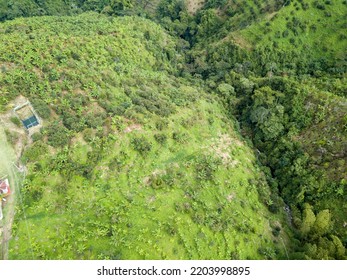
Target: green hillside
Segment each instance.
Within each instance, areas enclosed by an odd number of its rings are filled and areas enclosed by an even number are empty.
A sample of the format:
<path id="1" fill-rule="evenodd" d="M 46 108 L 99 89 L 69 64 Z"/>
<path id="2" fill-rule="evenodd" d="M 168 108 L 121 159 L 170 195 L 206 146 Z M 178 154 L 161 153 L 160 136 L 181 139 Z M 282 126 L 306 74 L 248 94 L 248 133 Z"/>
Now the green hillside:
<path id="1" fill-rule="evenodd" d="M 85 14 L 77 17 L 47 17 L 11 21 L 1 25 L 3 40 L 0 46 L 3 69 L 0 81 L 4 100 L 12 100 L 20 94 L 30 99 L 44 121 L 42 133 L 33 135 L 34 143 L 25 151 L 22 159 L 28 168 L 28 174 L 21 192 L 24 198 L 23 207 L 18 206 L 9 255 L 11 259 L 222 259 L 238 258 L 245 259 L 285 258 L 284 240 L 288 238 L 284 232 L 287 227 L 283 214 L 271 215 L 266 205 L 271 194 L 252 151 L 242 139 L 224 111 L 217 97 L 207 93 L 200 85 L 175 76 L 176 69 L 183 57 L 176 51 L 177 43 L 157 25 L 147 20 L 133 17 L 119 18 L 100 17 L 96 14 Z"/>
<path id="2" fill-rule="evenodd" d="M 197 57 L 194 63 L 197 71 L 206 76 L 210 71 L 214 75 L 223 75 L 227 69 L 228 65 L 234 68 L 242 69 L 264 76 L 270 72 L 280 75 L 301 75 L 306 73 L 317 75 L 321 71 L 327 71 L 333 74 L 346 72 L 346 49 L 347 39 L 345 35 L 347 8 L 346 1 L 294 1 L 273 1 L 227 1 L 222 5 L 208 5 L 211 1 L 207 1 L 205 8 L 196 16 L 197 22 L 194 51 L 193 56 Z"/>
<path id="3" fill-rule="evenodd" d="M 251 43 L 252 45 L 272 48 L 287 52 L 295 50 L 301 52 L 309 53 L 315 59 L 329 60 L 342 62 L 346 57 L 346 42 L 347 38 L 345 32 L 347 21 L 347 3 L 344 1 L 291 1 L 291 3 L 278 11 L 267 15 L 259 22 L 239 32 L 239 34 Z"/>

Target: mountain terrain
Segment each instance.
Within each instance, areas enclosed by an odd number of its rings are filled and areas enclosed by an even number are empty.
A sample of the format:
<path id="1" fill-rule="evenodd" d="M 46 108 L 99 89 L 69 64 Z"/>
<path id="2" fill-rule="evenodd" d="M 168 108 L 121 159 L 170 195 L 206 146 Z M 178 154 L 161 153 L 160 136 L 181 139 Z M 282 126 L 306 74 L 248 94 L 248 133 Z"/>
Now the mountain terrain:
<path id="1" fill-rule="evenodd" d="M 347 172 L 346 29 L 347 1 L 227 1 L 183 1 L 175 0 L 153 1 L 26 1 L 0 1 L 0 112 L 5 136 L 15 151 L 17 168 L 25 167 L 25 179 L 12 179 L 13 184 L 20 184 L 13 196 L 15 202 L 7 204 L 4 212 L 13 213 L 14 220 L 3 220 L 1 237 L 2 257 L 12 259 L 345 259 L 347 242 L 346 219 Z M 40 126 L 27 134 L 11 110 L 24 100 L 29 100 L 40 119 Z M 9 149 L 3 140 L 1 147 L 3 154 Z M 8 166 L 14 159 L 6 158 L 3 165 Z"/>

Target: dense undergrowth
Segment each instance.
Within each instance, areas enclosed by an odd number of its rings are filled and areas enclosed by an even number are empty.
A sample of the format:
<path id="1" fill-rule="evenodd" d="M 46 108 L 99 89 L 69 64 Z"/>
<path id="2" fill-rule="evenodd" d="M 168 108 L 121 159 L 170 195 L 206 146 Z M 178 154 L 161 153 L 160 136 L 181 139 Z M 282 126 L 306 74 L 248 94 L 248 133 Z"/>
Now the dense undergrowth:
<path id="1" fill-rule="evenodd" d="M 42 132 L 32 135 L 34 142 L 25 152 L 22 159 L 29 167 L 29 174 L 22 191 L 25 197 L 24 208 L 19 208 L 11 246 L 10 258 L 173 259 L 256 259 L 262 258 L 346 259 L 347 129 L 346 104 L 346 40 L 344 36 L 346 8 L 346 1 L 215 1 L 205 1 L 205 6 L 195 13 L 190 12 L 185 1 L 169 0 L 149 4 L 145 1 L 100 1 L 98 7 L 90 6 L 93 1 L 74 1 L 75 13 L 93 9 L 105 15 L 93 13 L 70 17 L 37 17 L 6 22 L 0 25 L 1 96 L 0 109 L 5 112 L 10 102 L 20 94 L 29 98 L 45 122 Z M 114 17 L 121 14 L 136 14 L 153 20 L 130 16 Z M 290 211 L 286 217 L 285 204 Z M 71 14 L 72 9 L 60 13 Z"/>

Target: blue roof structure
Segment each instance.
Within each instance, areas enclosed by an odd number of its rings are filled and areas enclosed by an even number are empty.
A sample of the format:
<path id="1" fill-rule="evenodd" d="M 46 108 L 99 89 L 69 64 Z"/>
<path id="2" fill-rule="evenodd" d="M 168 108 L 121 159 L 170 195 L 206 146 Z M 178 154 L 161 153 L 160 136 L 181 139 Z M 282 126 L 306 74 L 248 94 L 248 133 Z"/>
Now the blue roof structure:
<path id="1" fill-rule="evenodd" d="M 24 120 L 22 120 L 22 122 L 26 129 L 28 129 L 35 126 L 39 124 L 39 122 L 35 115 L 32 116 Z"/>
<path id="2" fill-rule="evenodd" d="M 39 118 L 36 113 L 34 109 L 29 101 L 26 102 L 14 108 L 14 112 L 16 116 L 20 119 L 23 125 L 27 130 L 40 124 L 40 122 Z"/>

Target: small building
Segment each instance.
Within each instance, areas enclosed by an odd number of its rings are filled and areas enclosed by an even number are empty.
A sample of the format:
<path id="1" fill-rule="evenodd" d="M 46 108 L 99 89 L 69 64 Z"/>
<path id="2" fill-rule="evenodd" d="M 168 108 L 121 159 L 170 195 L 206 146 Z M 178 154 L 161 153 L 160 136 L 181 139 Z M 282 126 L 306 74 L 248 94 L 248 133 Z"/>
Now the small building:
<path id="1" fill-rule="evenodd" d="M 5 197 L 8 197 L 11 193 L 11 192 L 8 179 L 0 179 L 0 220 L 4 219 L 3 218 L 3 211 L 2 213 L 3 202 L 7 201 Z"/>
<path id="2" fill-rule="evenodd" d="M 28 130 L 32 127 L 36 126 L 40 124 L 40 120 L 34 109 L 29 101 L 26 102 L 14 108 L 14 112 L 16 116 L 20 119 L 24 127 Z"/>
<path id="3" fill-rule="evenodd" d="M 1 199 L 2 199 L 10 195 L 11 193 L 11 192 L 8 179 L 3 179 L 5 180 L 0 179 L 0 193 Z"/>

